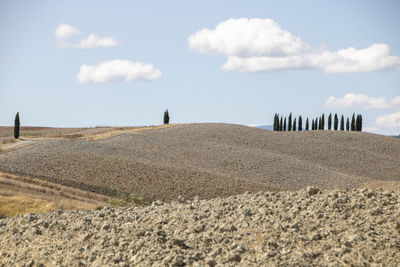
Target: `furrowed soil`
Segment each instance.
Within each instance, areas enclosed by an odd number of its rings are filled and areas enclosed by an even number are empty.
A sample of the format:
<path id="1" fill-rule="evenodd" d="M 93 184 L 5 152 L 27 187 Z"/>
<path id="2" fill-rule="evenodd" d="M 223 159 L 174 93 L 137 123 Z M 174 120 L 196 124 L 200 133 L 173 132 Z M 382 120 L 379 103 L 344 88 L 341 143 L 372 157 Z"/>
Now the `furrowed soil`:
<path id="1" fill-rule="evenodd" d="M 31 214 L 0 220 L 0 264 L 6 266 L 206 266 L 400 266 L 400 196 L 398 192 L 363 189 L 321 191 L 317 188 L 309 187 L 296 192 L 267 192 L 251 193 L 209 200 L 202 200 L 198 198 L 188 202 L 181 198 L 170 203 L 165 203 L 158 201 L 147 207 L 125 208 L 107 208 L 93 211 L 61 211 L 45 214 Z"/>

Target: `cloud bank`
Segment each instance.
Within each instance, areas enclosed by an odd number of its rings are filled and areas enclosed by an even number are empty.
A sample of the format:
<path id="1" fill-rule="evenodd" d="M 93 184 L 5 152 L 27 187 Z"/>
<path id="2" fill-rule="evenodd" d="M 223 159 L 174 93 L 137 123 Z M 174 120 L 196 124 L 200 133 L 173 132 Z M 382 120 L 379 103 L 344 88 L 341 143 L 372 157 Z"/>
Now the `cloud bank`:
<path id="1" fill-rule="evenodd" d="M 358 94 L 350 93 L 345 95 L 341 98 L 337 98 L 333 96 L 330 96 L 325 103 L 326 107 L 335 109 L 336 108 L 347 108 L 359 105 L 364 108 L 371 109 L 379 109 L 392 108 L 396 106 L 400 105 L 400 95 L 388 100 L 383 97 L 375 97 L 369 96 L 362 94 Z"/>
<path id="2" fill-rule="evenodd" d="M 116 46 L 118 43 L 116 39 L 111 37 L 101 37 L 96 34 L 91 34 L 87 37 L 77 42 L 73 40 L 73 38 L 81 36 L 82 34 L 79 29 L 67 24 L 63 23 L 58 26 L 55 32 L 55 36 L 57 43 L 58 47 L 63 48 L 80 48 L 84 49 L 89 48 L 102 48 L 107 47 Z"/>
<path id="3" fill-rule="evenodd" d="M 161 71 L 157 69 L 151 64 L 146 64 L 139 62 L 134 62 L 127 60 L 115 59 L 117 60 L 107 61 L 101 62 L 95 65 L 89 65 L 83 64 L 80 68 L 80 70 L 76 78 L 79 83 L 89 83 L 91 82 L 96 83 L 119 82 L 129 82 L 137 80 L 146 80 L 151 81 L 160 78 L 162 75 Z"/>
<path id="4" fill-rule="evenodd" d="M 320 69 L 327 73 L 360 72 L 366 72 L 383 70 L 400 67 L 400 57 L 390 55 L 390 46 L 381 43 L 375 44 L 363 49 L 356 49 L 351 47 L 334 51 L 311 52 L 309 46 L 298 37 L 283 29 L 271 19 L 252 18 L 228 19 L 220 23 L 212 30 L 205 28 L 193 34 L 188 37 L 188 45 L 191 50 L 206 54 L 212 54 L 223 55 L 227 57 L 227 61 L 223 64 L 222 69 L 227 71 L 254 72 L 287 69 Z"/>
<path id="5" fill-rule="evenodd" d="M 378 126 L 382 126 L 390 128 L 400 127 L 400 111 L 394 113 L 382 115 L 377 117 L 376 122 L 376 123 Z"/>

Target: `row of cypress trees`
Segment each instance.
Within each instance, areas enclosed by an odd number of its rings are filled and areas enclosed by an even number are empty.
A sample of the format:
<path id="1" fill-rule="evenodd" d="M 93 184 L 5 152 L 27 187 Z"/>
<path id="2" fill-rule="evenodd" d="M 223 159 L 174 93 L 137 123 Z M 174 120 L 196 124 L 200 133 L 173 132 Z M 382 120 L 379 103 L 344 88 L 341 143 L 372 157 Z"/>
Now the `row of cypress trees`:
<path id="1" fill-rule="evenodd" d="M 303 131 L 303 125 L 302 116 L 292 119 L 292 113 L 290 113 L 288 119 L 283 117 L 276 113 L 274 117 L 273 131 Z M 343 131 L 346 129 L 348 131 L 362 131 L 362 115 L 358 114 L 356 117 L 354 113 L 353 114 L 351 121 L 348 117 L 345 123 L 345 117 L 341 114 L 340 123 L 340 130 Z M 321 116 L 311 120 L 311 127 L 310 124 L 309 118 L 306 119 L 305 126 L 305 131 L 312 130 L 325 130 L 325 113 Z M 339 130 L 339 116 L 335 113 L 332 121 L 332 114 L 329 114 L 328 119 L 328 130 L 332 130 L 332 124 L 333 122 L 333 130 Z"/>

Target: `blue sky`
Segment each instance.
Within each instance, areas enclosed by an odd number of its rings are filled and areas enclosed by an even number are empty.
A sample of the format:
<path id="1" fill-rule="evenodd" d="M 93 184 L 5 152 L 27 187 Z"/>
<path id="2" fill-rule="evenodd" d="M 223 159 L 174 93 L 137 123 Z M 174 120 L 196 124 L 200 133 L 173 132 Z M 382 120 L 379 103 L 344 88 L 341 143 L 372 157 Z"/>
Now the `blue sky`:
<path id="1" fill-rule="evenodd" d="M 163 111 L 169 109 L 172 123 L 221 122 L 254 125 L 272 124 L 274 113 L 314 118 L 322 113 L 363 114 L 365 130 L 383 134 L 400 134 L 400 15 L 400 1 L 170 1 L 0 1 L 0 125 L 12 125 L 15 114 L 19 110 L 22 125 L 69 127 L 84 127 L 104 125 L 152 125 L 161 123 Z"/>

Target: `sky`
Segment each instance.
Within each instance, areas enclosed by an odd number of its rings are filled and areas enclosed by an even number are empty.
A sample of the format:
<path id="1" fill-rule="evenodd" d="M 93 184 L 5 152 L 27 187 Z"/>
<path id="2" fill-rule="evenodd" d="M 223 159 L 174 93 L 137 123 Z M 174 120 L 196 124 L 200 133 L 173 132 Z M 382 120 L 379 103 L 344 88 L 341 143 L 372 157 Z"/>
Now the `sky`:
<path id="1" fill-rule="evenodd" d="M 363 115 L 364 131 L 388 135 L 400 135 L 400 2 L 395 0 L 325 1 L 222 1 L 174 1 L 117 1 L 1 0 L 0 8 L 0 125 L 13 125 L 15 114 L 19 112 L 22 126 L 82 127 L 154 125 L 161 124 L 164 110 L 168 108 L 172 123 L 189 123 L 218 122 L 248 125 L 271 125 L 275 114 L 299 116 L 313 118 L 322 114 L 336 113 L 350 118 L 353 113 Z"/>

